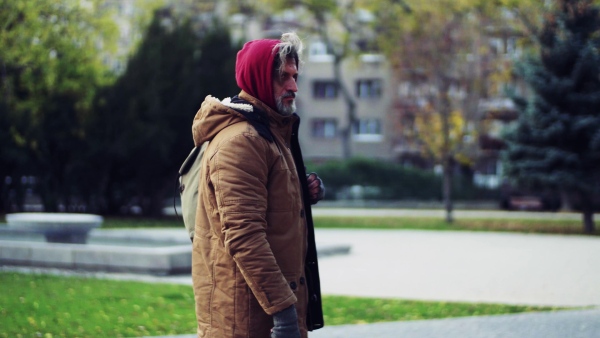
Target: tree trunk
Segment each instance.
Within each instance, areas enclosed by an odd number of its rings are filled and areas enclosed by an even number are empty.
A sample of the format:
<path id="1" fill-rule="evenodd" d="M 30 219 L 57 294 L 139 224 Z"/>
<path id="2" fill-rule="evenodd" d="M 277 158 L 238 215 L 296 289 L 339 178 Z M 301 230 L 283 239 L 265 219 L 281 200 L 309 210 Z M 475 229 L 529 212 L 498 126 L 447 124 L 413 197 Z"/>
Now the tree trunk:
<path id="1" fill-rule="evenodd" d="M 595 231 L 595 226 L 593 218 L 594 214 L 593 205 L 591 198 L 591 194 L 580 193 L 582 209 L 583 229 L 584 233 L 589 234 L 593 234 Z"/>
<path id="2" fill-rule="evenodd" d="M 443 178 L 443 197 L 446 214 L 446 223 L 453 223 L 451 191 L 452 193 L 452 160 L 450 138 L 450 122 L 451 104 L 448 95 L 448 93 L 450 86 L 449 78 L 441 77 L 441 89 L 438 110 L 441 116 L 442 122 L 443 141 L 442 150 Z"/>
<path id="3" fill-rule="evenodd" d="M 337 85 L 343 97 L 346 104 L 347 124 L 341 131 L 342 155 L 344 160 L 352 157 L 351 139 L 352 133 L 352 128 L 356 120 L 356 105 L 349 91 L 344 84 L 342 80 L 341 63 L 342 59 L 336 55 L 333 64 L 334 78 L 336 79 Z"/>
<path id="4" fill-rule="evenodd" d="M 349 122 L 348 126 L 341 130 L 340 134 L 341 138 L 342 148 L 342 156 L 344 160 L 351 158 L 352 153 L 351 146 L 351 125 Z"/>
<path id="5" fill-rule="evenodd" d="M 595 231 L 595 224 L 593 218 L 594 214 L 591 210 L 589 211 L 585 211 L 583 212 L 583 216 L 584 232 L 587 234 L 593 234 Z"/>
<path id="6" fill-rule="evenodd" d="M 446 213 L 446 217 L 445 219 L 447 223 L 453 223 L 453 208 L 451 195 L 452 187 L 452 170 L 450 158 L 447 157 L 444 161 L 443 170 L 443 194 L 444 206 Z"/>
<path id="7" fill-rule="evenodd" d="M 571 203 L 570 195 L 563 189 L 560 190 L 561 206 L 560 210 L 563 211 L 572 211 L 573 209 Z"/>

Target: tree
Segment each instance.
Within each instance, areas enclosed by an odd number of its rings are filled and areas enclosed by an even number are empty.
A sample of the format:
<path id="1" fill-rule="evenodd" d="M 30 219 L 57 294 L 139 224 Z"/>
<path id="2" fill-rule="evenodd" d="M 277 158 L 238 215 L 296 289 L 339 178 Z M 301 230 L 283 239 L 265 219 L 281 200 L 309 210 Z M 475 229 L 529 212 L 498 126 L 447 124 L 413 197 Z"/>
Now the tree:
<path id="1" fill-rule="evenodd" d="M 465 1 L 438 0 L 434 1 L 383 1 L 376 4 L 375 11 L 379 19 L 377 27 L 379 34 L 378 45 L 392 63 L 398 82 L 407 85 L 413 94 L 412 114 L 416 115 L 406 124 L 413 128 L 421 123 L 421 131 L 414 134 L 431 156 L 435 163 L 443 165 L 443 195 L 447 222 L 452 222 L 452 168 L 457 159 L 467 162 L 468 146 L 475 146 L 464 142 L 465 136 L 473 133 L 474 121 L 478 121 L 478 106 L 480 101 L 494 94 L 493 78 L 503 70 L 497 66 L 500 59 L 487 42 L 488 35 L 495 33 L 489 28 L 499 28 L 502 20 L 498 4 L 479 0 Z M 436 125 L 440 127 L 435 136 L 429 134 Z M 465 122 L 453 126 L 453 120 Z M 432 121 L 437 123 L 426 124 L 422 121 Z"/>
<path id="2" fill-rule="evenodd" d="M 114 42 L 115 24 L 107 19 L 107 12 L 102 10 L 98 0 L 85 2 L 68 0 L 58 1 L 41 0 L 19 1 L 1 0 L 0 5 L 0 59 L 2 74 L 0 105 L 1 120 L 0 139 L 7 140 L 3 144 L 0 177 L 12 177 L 13 185 L 19 175 L 35 175 L 39 181 L 39 191 L 46 210 L 57 211 L 60 203 L 67 203 L 73 193 L 74 181 L 73 170 L 78 164 L 77 154 L 81 152 L 85 133 L 83 129 L 84 121 L 89 117 L 91 104 L 96 89 L 108 80 L 97 49 L 98 43 L 110 48 Z"/>
<path id="3" fill-rule="evenodd" d="M 326 47 L 327 53 L 333 57 L 332 65 L 335 83 L 344 100 L 346 107 L 346 124 L 341 127 L 340 133 L 342 148 L 342 155 L 344 159 L 352 158 L 352 131 L 358 120 L 356 114 L 356 102 L 351 90 L 344 84 L 342 66 L 343 62 L 360 53 L 371 52 L 375 46 L 373 33 L 370 26 L 362 22 L 358 18 L 366 6 L 360 1 L 318 0 L 262 0 L 263 4 L 280 12 L 281 11 L 293 9 L 296 13 L 297 19 L 294 23 L 302 32 L 312 37 L 317 37 Z"/>
<path id="4" fill-rule="evenodd" d="M 327 47 L 327 51 L 333 56 L 333 60 L 334 80 L 345 102 L 346 106 L 347 124 L 342 127 L 340 134 L 341 138 L 343 159 L 348 159 L 352 157 L 351 140 L 353 126 L 357 122 L 356 111 L 356 102 L 351 92 L 344 84 L 341 66 L 343 61 L 351 55 L 353 47 L 352 34 L 358 34 L 357 30 L 358 28 L 353 19 L 357 9 L 354 1 L 347 2 L 341 6 L 336 0 L 325 1 L 319 0 L 309 0 L 300 2 L 309 12 L 314 18 L 315 24 L 309 25 L 311 31 L 317 35 Z"/>
<path id="5" fill-rule="evenodd" d="M 88 126 L 92 142 L 89 162 L 98 174 L 89 195 L 95 196 L 95 203 L 102 213 L 118 213 L 120 207 L 133 202 L 141 207 L 145 215 L 160 215 L 165 199 L 175 194 L 175 183 L 177 170 L 193 146 L 191 124 L 194 116 L 205 96 L 209 94 L 220 98 L 235 95 L 237 91 L 234 73 L 235 48 L 232 44 L 226 29 L 218 24 L 208 31 L 194 31 L 191 21 L 176 17 L 167 9 L 157 11 L 138 50 L 129 61 L 125 72 L 112 87 L 105 89 L 96 99 L 97 114 Z"/>
<path id="6" fill-rule="evenodd" d="M 521 184 L 533 187 L 544 187 L 573 192 L 581 204 L 584 232 L 594 233 L 593 208 L 593 197 L 600 194 L 600 106 L 600 9 L 591 0 L 557 0 L 555 9 L 545 17 L 544 24 L 538 35 L 541 49 L 538 54 L 527 57 L 515 71 L 529 84 L 532 94 L 529 100 L 515 95 L 514 99 L 521 113 L 514 127 L 506 135 L 508 147 L 505 153 L 506 174 Z"/>
<path id="7" fill-rule="evenodd" d="M 423 151 L 428 158 L 442 158 L 443 154 L 441 152 L 444 148 L 444 142 L 449 142 L 450 149 L 455 149 L 455 153 L 452 159 L 466 166 L 470 164 L 469 154 L 465 151 L 460 151 L 466 148 L 463 146 L 465 138 L 474 139 L 475 132 L 468 129 L 467 122 L 460 111 L 452 111 L 448 117 L 448 139 L 444 138 L 443 123 L 440 115 L 430 109 L 423 109 L 415 118 L 415 124 L 417 135 L 423 146 Z"/>

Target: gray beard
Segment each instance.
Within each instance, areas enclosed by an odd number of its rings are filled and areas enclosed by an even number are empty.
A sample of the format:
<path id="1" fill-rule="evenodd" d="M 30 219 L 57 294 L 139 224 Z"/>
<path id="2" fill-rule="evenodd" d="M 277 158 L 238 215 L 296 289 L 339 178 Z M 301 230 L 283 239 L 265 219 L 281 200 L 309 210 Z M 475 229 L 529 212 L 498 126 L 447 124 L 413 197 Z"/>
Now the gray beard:
<path id="1" fill-rule="evenodd" d="M 283 116 L 289 116 L 293 114 L 296 110 L 296 106 L 295 101 L 294 99 L 291 104 L 287 105 L 283 103 L 282 97 L 278 97 L 276 101 L 277 109 L 278 113 L 279 113 Z"/>

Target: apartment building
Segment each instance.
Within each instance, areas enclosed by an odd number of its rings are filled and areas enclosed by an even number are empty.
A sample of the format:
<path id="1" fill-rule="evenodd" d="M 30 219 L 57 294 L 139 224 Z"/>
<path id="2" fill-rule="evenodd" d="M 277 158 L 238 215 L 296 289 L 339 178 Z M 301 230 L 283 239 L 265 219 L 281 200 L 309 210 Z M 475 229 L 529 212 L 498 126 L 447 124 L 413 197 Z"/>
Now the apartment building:
<path id="1" fill-rule="evenodd" d="M 478 139 L 479 149 L 479 155 L 475 164 L 473 180 L 476 185 L 491 188 L 497 188 L 501 186 L 503 174 L 502 165 L 500 154 L 506 145 L 502 137 L 502 133 L 506 126 L 518 118 L 518 113 L 511 99 L 507 98 L 494 98 L 496 99 L 482 100 L 479 105 L 479 110 L 483 127 Z"/>
<path id="2" fill-rule="evenodd" d="M 337 85 L 334 73 L 333 56 L 326 53 L 324 45 L 318 41 L 308 42 L 306 57 L 298 81 L 299 93 L 297 101 L 298 111 L 302 121 L 299 133 L 305 158 L 316 161 L 343 158 L 342 130 L 350 123 L 347 104 Z M 393 159 L 391 141 L 394 130 L 389 123 L 392 98 L 391 73 L 388 63 L 382 55 L 374 54 L 363 54 L 345 59 L 341 65 L 342 83 L 349 91 L 356 105 L 356 119 L 351 128 L 350 147 L 352 156 L 358 156 L 382 159 Z"/>

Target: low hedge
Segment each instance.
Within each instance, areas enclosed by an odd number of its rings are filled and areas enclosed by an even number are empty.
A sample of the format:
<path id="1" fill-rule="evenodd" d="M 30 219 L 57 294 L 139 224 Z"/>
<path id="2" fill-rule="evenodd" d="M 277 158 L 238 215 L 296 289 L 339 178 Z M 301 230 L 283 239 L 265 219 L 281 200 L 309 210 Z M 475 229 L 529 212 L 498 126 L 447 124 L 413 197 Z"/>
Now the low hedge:
<path id="1" fill-rule="evenodd" d="M 415 200 L 442 200 L 442 177 L 431 171 L 405 167 L 393 162 L 362 158 L 353 158 L 349 160 L 332 160 L 319 164 L 307 162 L 307 170 L 317 172 L 324 182 L 327 188 L 326 199 L 332 199 L 343 198 L 351 186 L 356 186 L 368 187 L 363 192 L 363 199 L 396 200 L 410 199 Z M 500 197 L 498 191 L 474 186 L 470 177 L 455 176 L 453 180 L 453 188 L 452 195 L 453 199 L 467 200 L 488 199 L 496 199 Z"/>

